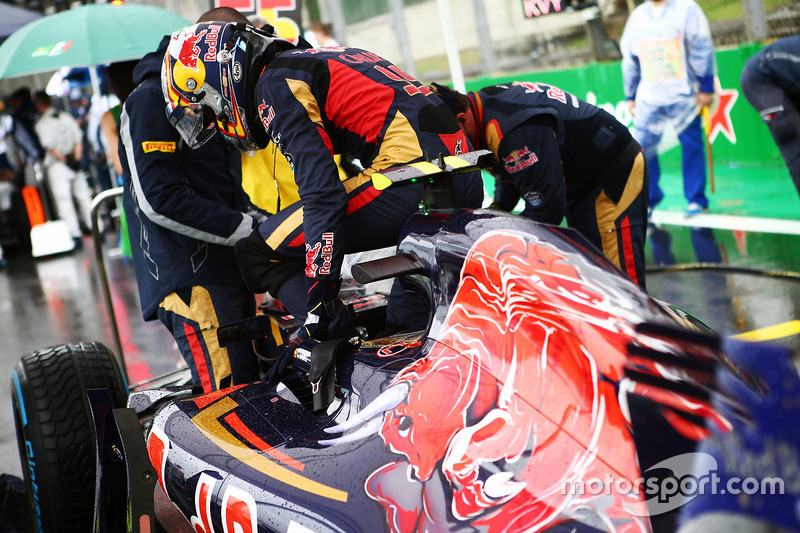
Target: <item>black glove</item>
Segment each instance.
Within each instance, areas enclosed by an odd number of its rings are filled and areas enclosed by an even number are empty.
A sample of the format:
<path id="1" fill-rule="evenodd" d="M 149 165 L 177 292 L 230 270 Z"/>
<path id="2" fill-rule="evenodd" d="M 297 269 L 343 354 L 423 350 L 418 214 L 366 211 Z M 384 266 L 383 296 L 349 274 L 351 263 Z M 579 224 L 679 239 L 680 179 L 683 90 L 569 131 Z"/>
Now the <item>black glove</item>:
<path id="1" fill-rule="evenodd" d="M 294 359 L 296 349 L 302 345 L 308 346 L 320 341 L 325 340 L 328 334 L 331 320 L 344 304 L 338 299 L 338 291 L 340 284 L 340 280 L 313 278 L 306 278 L 307 295 L 306 312 L 306 319 L 293 340 L 277 349 L 275 361 L 264 376 L 265 381 L 273 381 L 278 380 L 285 376 Z"/>
<path id="2" fill-rule="evenodd" d="M 304 334 L 306 339 L 325 340 L 329 332 L 330 322 L 343 304 L 338 297 L 339 288 L 341 284 L 341 280 L 315 278 L 306 278 L 307 297 L 306 304 L 306 319 L 299 333 Z"/>
<path id="3" fill-rule="evenodd" d="M 267 371 L 264 376 L 264 381 L 278 381 L 287 375 L 289 366 L 293 363 L 296 348 L 302 343 L 295 339 L 295 340 L 278 348 L 275 360 Z"/>
<path id="4" fill-rule="evenodd" d="M 75 172 L 80 172 L 82 169 L 81 162 L 76 159 L 71 157 L 67 157 L 65 162 L 68 167 Z"/>
<path id="5" fill-rule="evenodd" d="M 302 326 L 297 332 L 296 336 L 288 343 L 280 346 L 277 349 L 275 359 L 263 378 L 267 381 L 274 381 L 282 379 L 288 374 L 288 370 L 294 360 L 298 348 L 304 348 L 308 350 L 319 342 L 310 337 L 306 328 Z"/>

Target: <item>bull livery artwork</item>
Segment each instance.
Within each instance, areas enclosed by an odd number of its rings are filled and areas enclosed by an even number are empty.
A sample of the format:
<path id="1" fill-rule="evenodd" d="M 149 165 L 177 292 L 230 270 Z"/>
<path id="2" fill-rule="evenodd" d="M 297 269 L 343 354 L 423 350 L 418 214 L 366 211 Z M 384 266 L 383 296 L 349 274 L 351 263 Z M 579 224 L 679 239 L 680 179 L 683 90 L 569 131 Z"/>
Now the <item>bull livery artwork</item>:
<path id="1" fill-rule="evenodd" d="M 363 342 L 355 359 L 339 365 L 340 395 L 325 413 L 315 416 L 302 407 L 287 387 L 258 383 L 172 404 L 157 415 L 147 444 L 163 488 L 199 531 L 468 531 L 495 532 L 560 530 L 636 532 L 651 530 L 639 462 L 625 397 L 630 390 L 656 397 L 672 407 L 704 416 L 714 413 L 707 403 L 690 401 L 676 393 L 624 381 L 631 339 L 650 349 L 677 349 L 672 341 L 636 334 L 636 324 L 643 320 L 670 322 L 673 316 L 634 285 L 588 245 L 568 230 L 514 219 L 525 231 L 504 228 L 509 218 L 481 211 L 435 222 L 420 222 L 421 232 L 405 240 L 422 255 L 433 253 L 438 262 L 471 239 L 475 240 L 456 272 L 440 272 L 442 299 L 451 301 L 444 313 L 434 315 L 429 336 L 402 336 Z M 574 488 L 616 478 L 634 481 L 629 491 L 604 490 L 600 495 L 582 493 Z M 194 501 L 174 497 L 176 487 L 194 486 Z M 661 366 L 643 362 L 636 368 L 660 376 Z M 708 436 L 698 425 L 693 438 Z M 202 470 L 192 460 L 203 457 Z"/>
<path id="2" fill-rule="evenodd" d="M 487 531 L 537 531 L 562 521 L 594 514 L 593 522 L 621 531 L 647 531 L 646 520 L 632 518 L 623 508 L 624 503 L 644 516 L 642 498 L 633 494 L 629 500 L 584 501 L 564 495 L 576 479 L 601 478 L 610 467 L 619 477 L 638 478 L 630 430 L 616 400 L 616 382 L 625 359 L 624 340 L 612 330 L 620 324 L 605 310 L 612 309 L 613 294 L 603 294 L 583 285 L 579 274 L 556 250 L 501 232 L 485 236 L 466 259 L 461 285 L 446 321 L 443 335 L 429 355 L 402 370 L 389 387 L 408 390 L 404 400 L 385 416 L 379 433 L 388 447 L 405 458 L 374 471 L 367 483 L 368 494 L 386 507 L 391 531 L 436 531 L 454 520 Z M 573 324 L 585 324 L 583 336 L 573 335 Z M 544 266 L 531 277 L 529 264 Z"/>

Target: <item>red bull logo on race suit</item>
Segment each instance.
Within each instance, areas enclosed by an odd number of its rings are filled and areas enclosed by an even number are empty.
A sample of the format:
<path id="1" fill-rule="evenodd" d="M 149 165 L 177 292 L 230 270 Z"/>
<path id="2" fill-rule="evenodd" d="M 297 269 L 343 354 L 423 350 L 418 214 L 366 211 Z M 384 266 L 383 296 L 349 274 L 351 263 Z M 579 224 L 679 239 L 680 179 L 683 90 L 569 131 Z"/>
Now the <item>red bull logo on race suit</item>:
<path id="1" fill-rule="evenodd" d="M 306 269 L 305 273 L 306 277 L 316 277 L 318 267 L 316 263 L 316 260 L 322 247 L 322 242 L 317 242 L 312 246 L 306 243 Z"/>

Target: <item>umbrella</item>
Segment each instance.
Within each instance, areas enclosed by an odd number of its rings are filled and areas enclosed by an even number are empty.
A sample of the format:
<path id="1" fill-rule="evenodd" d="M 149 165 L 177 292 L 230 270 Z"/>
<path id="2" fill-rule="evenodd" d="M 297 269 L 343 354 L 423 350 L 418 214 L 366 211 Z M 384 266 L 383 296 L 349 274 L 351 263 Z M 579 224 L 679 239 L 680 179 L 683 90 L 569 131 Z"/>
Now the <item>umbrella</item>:
<path id="1" fill-rule="evenodd" d="M 156 49 L 162 37 L 191 24 L 188 20 L 174 13 L 157 7 L 142 5 L 87 4 L 82 6 L 42 17 L 21 27 L 0 45 L 0 79 L 55 70 L 67 66 L 88 66 L 137 59 Z"/>

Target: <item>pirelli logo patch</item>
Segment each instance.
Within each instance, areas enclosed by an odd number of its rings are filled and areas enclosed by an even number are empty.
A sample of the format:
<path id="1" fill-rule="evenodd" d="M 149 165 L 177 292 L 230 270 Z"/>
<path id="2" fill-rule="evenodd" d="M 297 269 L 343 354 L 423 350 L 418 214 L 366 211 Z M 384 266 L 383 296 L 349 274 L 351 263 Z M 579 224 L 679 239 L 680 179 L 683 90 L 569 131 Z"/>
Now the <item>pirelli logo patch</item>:
<path id="1" fill-rule="evenodd" d="M 176 142 L 158 141 L 146 141 L 142 142 L 142 146 L 145 153 L 148 153 L 156 151 L 170 153 L 174 153 L 176 149 Z"/>

